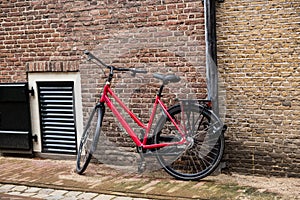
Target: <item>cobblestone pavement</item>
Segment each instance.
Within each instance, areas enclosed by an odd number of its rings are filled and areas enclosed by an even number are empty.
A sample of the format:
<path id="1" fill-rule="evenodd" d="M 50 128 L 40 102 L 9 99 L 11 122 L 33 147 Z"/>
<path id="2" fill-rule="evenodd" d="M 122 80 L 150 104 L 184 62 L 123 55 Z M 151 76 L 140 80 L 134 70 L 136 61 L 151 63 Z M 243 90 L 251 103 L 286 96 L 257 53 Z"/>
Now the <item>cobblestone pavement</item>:
<path id="1" fill-rule="evenodd" d="M 299 188 L 299 179 L 289 179 L 288 187 L 284 187 L 286 182 L 276 181 L 280 179 L 271 179 L 265 178 L 261 180 L 252 178 L 254 176 L 235 177 L 222 174 L 215 176 L 211 176 L 199 181 L 182 181 L 176 180 L 168 175 L 162 170 L 152 171 L 139 174 L 126 171 L 118 170 L 102 164 L 90 164 L 84 175 L 79 175 L 74 172 L 75 165 L 75 161 L 69 160 L 55 160 L 34 158 L 32 159 L 26 158 L 4 157 L 0 157 L 0 199 L 30 200 L 45 199 L 89 199 L 100 200 L 159 199 L 183 199 L 237 199 L 241 200 L 254 199 L 297 199 L 300 195 Z M 269 184 L 267 181 L 278 182 L 282 188 L 287 188 L 289 192 L 283 193 L 279 190 L 272 190 L 280 188 L 276 186 L 270 190 L 265 188 L 262 183 Z M 249 185 L 248 179 L 253 182 L 257 181 L 255 185 Z M 241 185 L 237 178 L 243 180 Z"/>
<path id="2" fill-rule="evenodd" d="M 127 196 L 114 195 L 102 194 L 91 192 L 74 191 L 59 189 L 55 189 L 36 187 L 31 187 L 22 185 L 4 184 L 0 184 L 0 199 L 3 200 L 39 200 L 43 199 L 50 200 L 77 200 L 75 199 L 82 200 L 88 199 L 99 200 L 148 200 L 144 198 L 139 198 L 125 197 Z"/>

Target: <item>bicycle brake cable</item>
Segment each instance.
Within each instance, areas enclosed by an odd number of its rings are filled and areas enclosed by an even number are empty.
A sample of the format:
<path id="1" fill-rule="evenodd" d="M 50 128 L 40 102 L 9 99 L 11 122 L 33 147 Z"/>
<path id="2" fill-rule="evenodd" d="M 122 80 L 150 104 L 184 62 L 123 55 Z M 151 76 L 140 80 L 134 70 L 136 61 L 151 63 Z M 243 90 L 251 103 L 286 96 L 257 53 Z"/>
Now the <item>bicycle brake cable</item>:
<path id="1" fill-rule="evenodd" d="M 88 60 L 92 62 L 95 64 L 100 67 L 101 70 L 104 75 L 105 76 L 106 76 L 105 72 L 102 67 L 102 65 L 98 65 L 100 64 L 96 62 L 92 59 Z"/>

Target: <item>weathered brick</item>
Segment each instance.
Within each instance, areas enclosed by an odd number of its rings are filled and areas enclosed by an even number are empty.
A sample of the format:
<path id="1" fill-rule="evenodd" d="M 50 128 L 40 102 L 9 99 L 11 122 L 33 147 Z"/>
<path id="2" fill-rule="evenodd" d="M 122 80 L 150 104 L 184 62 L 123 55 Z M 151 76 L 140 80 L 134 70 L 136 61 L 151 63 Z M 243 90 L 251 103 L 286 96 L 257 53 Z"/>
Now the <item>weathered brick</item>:
<path id="1" fill-rule="evenodd" d="M 290 137 L 294 137 L 298 134 L 300 127 L 296 125 L 292 128 L 291 124 L 299 124 L 300 117 L 297 112 L 298 120 L 290 114 L 297 111 L 290 98 L 299 100 L 298 75 L 293 66 L 300 61 L 298 56 L 292 52 L 299 51 L 299 47 L 294 45 L 300 32 L 294 22 L 299 20 L 299 2 L 293 0 L 288 2 L 279 0 L 271 2 L 255 1 L 241 1 L 237 2 L 230 0 L 218 5 L 217 13 L 218 60 L 220 71 L 220 76 L 226 80 L 227 90 L 226 107 L 228 108 L 225 115 L 230 115 L 232 118 L 227 121 L 229 126 L 240 127 L 237 132 L 233 127 L 228 133 L 230 139 L 226 142 L 230 145 L 235 143 L 230 135 L 235 135 L 235 140 L 242 140 L 243 136 L 248 135 L 247 124 L 244 124 L 242 119 L 258 119 L 256 120 L 247 120 L 251 127 L 255 127 L 255 132 L 265 139 L 264 143 L 258 142 L 254 145 L 261 145 L 269 157 L 277 161 L 273 163 L 266 163 L 263 157 L 254 157 L 255 168 L 263 169 L 265 166 L 269 165 L 271 175 L 289 176 L 293 170 L 292 165 L 288 164 L 284 166 L 278 167 L 277 163 L 283 163 L 290 162 L 299 168 L 299 161 L 291 157 L 289 151 L 295 144 L 295 140 L 285 144 L 286 149 L 274 139 L 272 135 L 280 139 L 278 142 Z M 253 165 L 247 164 L 243 164 L 243 168 L 249 168 L 241 171 L 247 173 L 262 173 L 262 170 L 252 170 Z M 248 152 L 249 155 L 253 154 L 251 146 L 256 142 L 252 142 L 250 146 L 245 144 L 237 148 Z M 235 155 L 239 157 L 246 152 L 230 151 L 226 153 Z M 233 164 L 232 171 L 240 172 L 241 166 Z M 281 154 L 273 153 L 275 147 Z M 254 110 L 253 114 L 244 110 Z M 239 77 L 250 77 L 246 79 L 236 78 Z M 252 99 L 262 99 L 258 101 L 252 101 Z M 251 140 L 251 136 L 245 140 Z M 238 120 L 232 121 L 233 117 Z M 248 105 L 257 105 L 252 107 Z"/>
<path id="2" fill-rule="evenodd" d="M 178 91 L 195 93 L 199 97 L 206 97 L 205 70 L 205 47 L 204 14 L 202 2 L 197 0 L 131 1 L 52 1 L 18 1 L 2 2 L 0 17 L 2 30 L 0 32 L 0 82 L 27 82 L 26 72 L 59 72 L 80 71 L 82 83 L 82 98 L 84 108 L 93 106 L 103 83 L 102 73 L 98 66 L 85 63 L 82 59 L 82 51 L 87 48 L 103 58 L 105 62 L 112 63 L 118 66 L 146 68 L 150 72 L 176 73 L 189 83 Z M 300 6 L 298 0 L 250 1 L 245 0 L 239 1 L 227 0 L 217 5 L 217 27 L 218 61 L 220 82 L 224 82 L 224 90 L 220 91 L 226 124 L 230 127 L 226 133 L 227 143 L 226 156 L 231 170 L 241 173 L 253 173 L 290 176 L 296 176 L 295 170 L 299 168 L 299 158 L 295 157 L 295 147 L 300 128 L 299 53 L 299 20 Z M 132 77 L 122 76 L 119 83 L 115 82 L 124 100 L 146 121 L 159 82 L 148 77 L 142 78 L 145 84 L 136 89 L 137 84 Z M 131 147 L 120 133 L 112 132 L 110 137 L 120 145 L 125 142 L 127 147 Z M 110 129 L 119 131 L 113 119 L 108 117 Z M 172 102 L 175 95 L 167 95 L 171 88 L 165 88 L 166 100 Z M 133 95 L 129 89 L 142 92 Z M 284 163 L 281 167 L 276 163 Z M 297 138 L 292 141 L 287 138 Z M 84 110 L 85 117 L 88 111 Z M 145 83 L 150 78 L 150 83 Z"/>

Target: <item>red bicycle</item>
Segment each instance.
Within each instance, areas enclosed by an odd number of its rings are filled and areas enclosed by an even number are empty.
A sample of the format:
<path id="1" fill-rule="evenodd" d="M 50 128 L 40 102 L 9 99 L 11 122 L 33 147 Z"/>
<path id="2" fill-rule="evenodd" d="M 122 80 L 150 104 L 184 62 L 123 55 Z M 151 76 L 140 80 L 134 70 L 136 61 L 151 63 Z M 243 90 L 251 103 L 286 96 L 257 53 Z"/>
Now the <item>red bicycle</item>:
<path id="1" fill-rule="evenodd" d="M 144 155 L 150 152 L 155 155 L 160 165 L 171 175 L 178 179 L 189 180 L 201 179 L 212 173 L 217 167 L 222 157 L 224 149 L 224 137 L 225 127 L 220 119 L 215 115 L 207 104 L 200 104 L 196 101 L 186 100 L 182 100 L 180 104 L 175 105 L 169 108 L 163 103 L 161 99 L 164 86 L 170 83 L 180 82 L 180 77 L 173 74 L 163 75 L 154 72 L 153 77 L 163 82 L 158 90 L 148 124 L 142 123 L 136 116 L 117 96 L 111 88 L 111 84 L 113 77 L 115 71 L 130 72 L 134 75 L 141 73 L 147 73 L 147 71 L 130 68 L 119 68 L 107 65 L 88 51 L 83 52 L 87 55 L 89 60 L 95 60 L 97 64 L 110 70 L 99 101 L 94 108 L 86 124 L 80 143 L 77 157 L 76 170 L 78 174 L 82 174 L 86 169 L 91 159 L 93 154 L 96 150 L 100 134 L 105 111 L 105 105 L 109 108 L 136 145 L 138 154 L 140 154 L 141 160 L 138 170 L 143 171 L 146 165 Z M 111 100 L 112 97 L 120 106 L 133 120 L 136 124 L 144 130 L 144 133 L 140 139 L 117 109 Z M 153 134 L 150 135 L 154 117 L 159 105 L 162 109 L 162 114 L 153 130 Z"/>

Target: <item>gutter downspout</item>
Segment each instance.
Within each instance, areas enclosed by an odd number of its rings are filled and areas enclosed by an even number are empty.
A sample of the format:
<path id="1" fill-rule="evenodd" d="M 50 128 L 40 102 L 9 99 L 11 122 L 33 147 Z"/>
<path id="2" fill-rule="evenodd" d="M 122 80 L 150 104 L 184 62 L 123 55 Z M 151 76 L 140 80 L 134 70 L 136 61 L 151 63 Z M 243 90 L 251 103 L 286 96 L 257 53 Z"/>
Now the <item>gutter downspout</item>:
<path id="1" fill-rule="evenodd" d="M 206 76 L 207 80 L 208 100 L 211 100 L 213 112 L 220 118 L 219 108 L 219 104 L 218 83 L 218 78 L 217 55 L 217 48 L 216 25 L 216 7 L 215 3 L 218 1 L 219 3 L 224 2 L 223 0 L 204 0 L 204 7 L 205 27 L 205 31 L 206 53 Z M 221 161 L 218 167 L 215 171 L 221 172 L 223 168 L 226 168 L 226 161 Z M 226 130 L 227 125 L 223 126 L 223 130 Z"/>
<path id="2" fill-rule="evenodd" d="M 214 112 L 218 117 L 219 115 L 219 111 L 218 88 L 218 74 L 217 59 L 216 28 L 216 12 L 215 1 L 217 0 L 204 0 L 204 7 L 205 27 L 205 31 L 206 53 L 206 75 L 207 83 L 208 95 L 207 99 L 212 101 L 212 108 Z"/>

